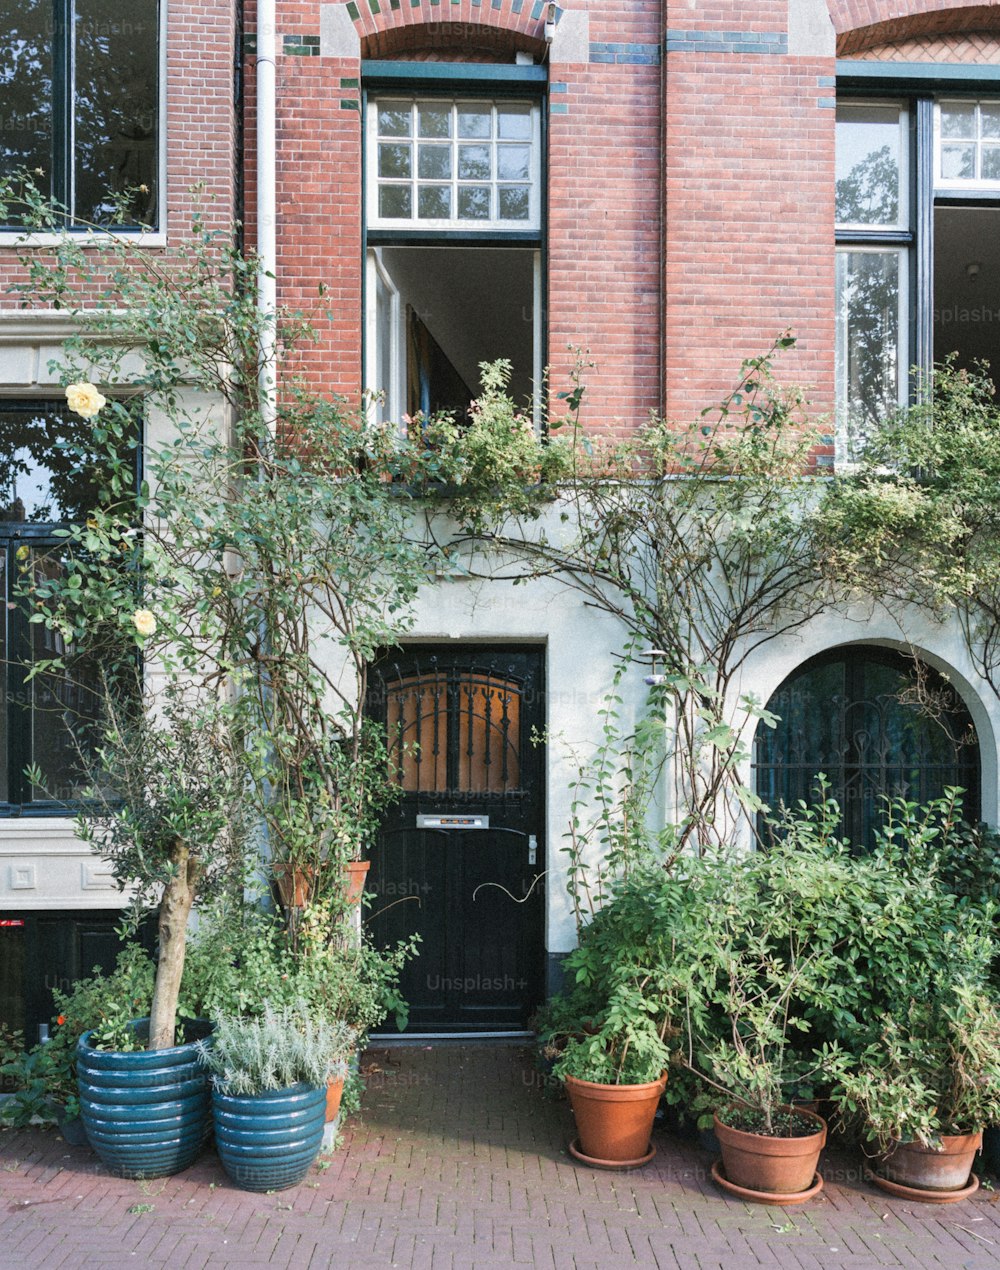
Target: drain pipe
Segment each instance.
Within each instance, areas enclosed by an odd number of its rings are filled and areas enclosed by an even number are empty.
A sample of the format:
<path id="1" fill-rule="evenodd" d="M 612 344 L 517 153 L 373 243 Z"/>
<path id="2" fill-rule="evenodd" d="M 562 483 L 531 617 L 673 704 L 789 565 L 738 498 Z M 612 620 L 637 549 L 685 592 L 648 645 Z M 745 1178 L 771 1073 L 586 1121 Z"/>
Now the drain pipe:
<path id="1" fill-rule="evenodd" d="M 276 368 L 277 346 L 276 329 L 277 291 L 276 176 L 276 0 L 257 0 L 256 114 L 256 154 L 257 166 L 256 203 L 258 270 L 258 308 L 260 319 L 260 338 L 258 384 L 261 416 L 272 434 L 276 424 Z"/>

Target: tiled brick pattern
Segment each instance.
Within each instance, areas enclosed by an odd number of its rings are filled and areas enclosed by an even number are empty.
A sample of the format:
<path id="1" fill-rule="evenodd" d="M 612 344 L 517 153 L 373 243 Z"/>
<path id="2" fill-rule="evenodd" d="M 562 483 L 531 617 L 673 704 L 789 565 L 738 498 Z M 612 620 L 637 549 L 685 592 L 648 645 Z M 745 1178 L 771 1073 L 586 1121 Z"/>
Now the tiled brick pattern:
<path id="1" fill-rule="evenodd" d="M 863 1180 L 856 1156 L 828 1151 L 822 1164 L 827 1190 L 806 1206 L 783 1209 L 743 1203 L 720 1194 L 707 1176 L 712 1157 L 695 1143 L 655 1129 L 658 1156 L 644 1170 L 622 1174 L 590 1171 L 574 1163 L 565 1150 L 574 1128 L 568 1107 L 547 1090 L 520 1051 L 509 1047 L 444 1046 L 374 1052 L 363 1116 L 351 1125 L 329 1167 L 288 1192 L 257 1196 L 233 1189 L 212 1153 L 178 1177 L 142 1184 L 110 1178 L 87 1149 L 66 1147 L 53 1132 L 0 1133 L 1 1270 L 94 1270 L 141 1264 L 161 1270 L 235 1270 L 258 1265 L 299 1270 L 451 1267 L 455 1270 L 523 1265 L 552 1270 L 608 1270 L 624 1266 L 665 1270 L 881 1270 L 995 1270 L 1000 1239 L 1000 1211 L 991 1192 L 950 1207 L 924 1206 L 886 1197 Z"/>
<path id="2" fill-rule="evenodd" d="M 995 31 L 1000 29 L 1000 0 L 991 0 L 987 3 L 964 3 L 959 0 L 828 0 L 834 27 L 838 34 L 837 49 L 839 57 L 852 57 L 862 50 L 873 46 L 921 36 L 956 32 Z"/>
<path id="3" fill-rule="evenodd" d="M 970 33 L 945 36 L 930 36 L 881 45 L 858 52 L 855 56 L 860 60 L 912 62 L 959 63 L 973 65 L 1000 65 L 1000 36 L 986 33 Z"/>

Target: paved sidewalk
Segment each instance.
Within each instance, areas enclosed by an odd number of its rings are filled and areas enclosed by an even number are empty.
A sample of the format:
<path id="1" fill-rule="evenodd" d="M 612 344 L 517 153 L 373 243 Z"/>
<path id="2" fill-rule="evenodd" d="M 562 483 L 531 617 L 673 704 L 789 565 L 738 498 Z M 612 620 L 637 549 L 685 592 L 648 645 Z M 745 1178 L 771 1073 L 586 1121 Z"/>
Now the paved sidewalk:
<path id="1" fill-rule="evenodd" d="M 811 1270 L 871 1270 L 886 1266 L 983 1270 L 1000 1267 L 1000 1194 L 985 1190 L 959 1205 L 922 1206 L 884 1196 L 861 1179 L 858 1160 L 832 1153 L 825 1159 L 826 1192 L 806 1206 L 783 1209 L 747 1204 L 721 1195 L 707 1176 L 711 1158 L 697 1146 L 657 1130 L 658 1156 L 647 1168 L 627 1175 L 592 1171 L 574 1164 L 565 1150 L 573 1126 L 568 1106 L 546 1092 L 525 1051 L 511 1046 L 444 1045 L 371 1051 L 364 1060 L 371 1073 L 362 1116 L 352 1121 L 341 1148 L 299 1188 L 274 1195 L 253 1196 L 231 1187 L 213 1153 L 176 1178 L 137 1184 L 108 1177 L 88 1149 L 68 1147 L 53 1131 L 0 1132 L 0 1268 L 14 1270 L 144 1266 L 189 1270 L 262 1265 L 317 1270 L 321 1267 L 474 1267 L 523 1265 L 563 1268 L 638 1266 L 699 1270 L 736 1270 L 759 1266 Z"/>

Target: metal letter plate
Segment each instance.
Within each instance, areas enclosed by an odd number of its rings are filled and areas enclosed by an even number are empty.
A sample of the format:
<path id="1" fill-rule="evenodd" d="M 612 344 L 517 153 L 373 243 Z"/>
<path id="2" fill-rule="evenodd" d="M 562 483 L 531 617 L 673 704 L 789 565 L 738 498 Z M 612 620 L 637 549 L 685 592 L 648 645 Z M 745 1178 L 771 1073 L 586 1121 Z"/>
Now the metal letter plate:
<path id="1" fill-rule="evenodd" d="M 416 828 L 421 829 L 445 829 L 472 830 L 489 829 L 489 815 L 425 815 L 417 814 L 416 819 Z"/>

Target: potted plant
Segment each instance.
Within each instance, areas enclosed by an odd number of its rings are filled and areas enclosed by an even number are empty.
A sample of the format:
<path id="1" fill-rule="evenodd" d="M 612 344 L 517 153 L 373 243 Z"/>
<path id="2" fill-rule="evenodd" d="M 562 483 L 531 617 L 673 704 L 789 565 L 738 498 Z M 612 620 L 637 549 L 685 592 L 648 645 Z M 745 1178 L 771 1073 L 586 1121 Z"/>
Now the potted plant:
<path id="1" fill-rule="evenodd" d="M 260 1192 L 285 1189 L 302 1182 L 320 1149 L 325 1125 L 328 1081 L 338 1072 L 342 1078 L 357 1035 L 344 1024 L 317 1017 L 304 1001 L 294 1006 L 275 1007 L 266 1002 L 262 1014 L 254 1017 L 224 1016 L 218 1019 L 211 1044 L 199 1045 L 199 1059 L 212 1076 L 212 1102 L 217 1150 L 226 1172 L 241 1189 Z"/>
<path id="2" fill-rule="evenodd" d="M 132 889 L 135 921 L 148 906 L 156 914 L 157 952 L 148 1021 L 114 1017 L 81 1034 L 76 1046 L 76 1062 L 81 1118 L 92 1146 L 109 1169 L 121 1176 L 146 1178 L 175 1172 L 192 1162 L 210 1132 L 207 1083 L 193 1045 L 206 1034 L 206 1023 L 179 1022 L 178 1013 L 186 951 L 188 918 L 197 899 L 227 887 L 242 886 L 246 870 L 247 824 L 242 805 L 243 782 L 228 707 L 191 696 L 170 685 L 155 706 L 138 691 L 121 696 L 108 684 L 105 696 L 105 721 L 94 756 L 91 795 L 78 818 L 78 831 L 111 865 L 120 886 Z"/>
<path id="3" fill-rule="evenodd" d="M 656 1153 L 650 1137 L 654 1118 L 665 1089 L 670 1055 L 662 1031 L 657 1029 L 641 1002 L 641 985 L 634 985 L 633 994 L 617 992 L 596 1031 L 568 1039 L 552 1074 L 563 1081 L 576 1120 L 577 1136 L 569 1147 L 572 1157 L 592 1167 L 614 1169 L 636 1168 L 650 1161 Z"/>
<path id="4" fill-rule="evenodd" d="M 971 1169 L 982 1142 L 982 1128 L 1000 1119 L 1000 1009 L 994 997 L 984 989 L 956 982 L 942 986 L 936 996 L 914 1000 L 906 1011 L 883 1018 L 880 1035 L 841 1076 L 839 1095 L 843 1114 L 861 1116 L 868 1140 L 875 1145 L 877 1164 L 870 1177 L 879 1188 L 914 1200 L 938 1203 L 955 1202 L 973 1193 L 979 1184 Z"/>

